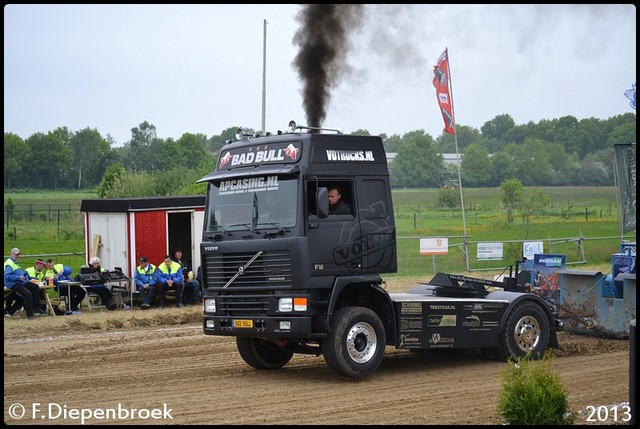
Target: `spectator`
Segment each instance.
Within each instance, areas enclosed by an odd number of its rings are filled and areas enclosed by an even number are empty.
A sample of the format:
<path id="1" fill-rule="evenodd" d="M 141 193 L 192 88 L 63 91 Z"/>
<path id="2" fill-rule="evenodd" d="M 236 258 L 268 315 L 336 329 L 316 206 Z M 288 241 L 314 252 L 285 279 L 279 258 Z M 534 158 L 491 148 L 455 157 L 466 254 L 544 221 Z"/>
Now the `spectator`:
<path id="1" fill-rule="evenodd" d="M 41 259 L 36 259 L 33 267 L 30 267 L 25 270 L 29 276 L 30 280 L 34 283 L 38 285 L 43 284 L 47 282 L 45 275 L 45 268 L 46 270 L 45 262 Z M 58 295 L 55 288 L 47 288 L 42 291 L 41 292 L 39 288 L 39 296 L 40 298 L 42 293 L 46 293 L 50 298 L 57 299 Z M 62 315 L 65 313 L 55 306 L 54 311 L 56 315 Z M 46 306 L 38 305 L 40 309 L 46 312 L 45 310 Z"/>
<path id="2" fill-rule="evenodd" d="M 4 286 L 10 289 L 21 297 L 24 308 L 28 319 L 32 320 L 35 315 L 40 315 L 47 314 L 40 307 L 40 291 L 38 285 L 35 284 L 36 280 L 31 281 L 26 271 L 21 268 L 19 264 L 20 252 L 19 248 L 13 248 L 9 257 L 4 264 Z M 12 315 L 14 311 L 8 314 Z"/>
<path id="3" fill-rule="evenodd" d="M 329 205 L 329 215 L 351 215 L 351 208 L 340 198 L 342 197 L 340 188 L 336 185 L 330 187 L 328 191 Z"/>
<path id="4" fill-rule="evenodd" d="M 5 297 L 5 304 L 4 317 L 7 318 L 12 317 L 19 309 L 23 307 L 24 299 L 16 292 L 11 290 Z"/>
<path id="5" fill-rule="evenodd" d="M 186 304 L 187 296 L 191 297 L 190 304 L 197 304 L 200 300 L 200 284 L 198 280 L 194 278 L 194 274 L 189 263 L 182 259 L 183 254 L 182 250 L 179 248 L 174 251 L 173 256 L 174 254 L 173 260 L 182 266 L 182 270 L 184 287 L 183 298 Z"/>
<path id="6" fill-rule="evenodd" d="M 57 292 L 61 296 L 67 296 L 68 300 L 69 308 L 67 309 L 70 314 L 81 314 L 79 307 L 80 304 L 86 295 L 85 289 L 78 285 L 68 285 L 63 282 L 73 280 L 71 274 L 73 273 L 71 268 L 62 264 L 55 264 L 53 259 L 49 259 L 45 262 L 46 268 L 44 274 L 45 278 L 52 278 L 56 287 Z"/>
<path id="7" fill-rule="evenodd" d="M 163 308 L 166 294 L 167 288 L 172 287 L 175 289 L 176 297 L 176 303 L 177 307 L 183 307 L 182 299 L 184 282 L 183 282 L 182 266 L 171 259 L 170 255 L 165 255 L 164 260 L 158 267 L 159 272 L 157 286 L 159 308 Z"/>
<path id="8" fill-rule="evenodd" d="M 117 304 L 113 301 L 111 296 L 111 292 L 107 286 L 104 283 L 91 285 L 86 286 L 87 293 L 91 292 L 96 294 L 100 297 L 102 304 L 106 306 L 106 308 L 110 310 L 114 310 L 117 308 Z M 101 265 L 101 260 L 97 257 L 92 257 L 89 262 L 89 266 L 92 272 L 101 273 L 106 271 Z"/>
<path id="9" fill-rule="evenodd" d="M 154 293 L 154 289 L 156 285 L 158 277 L 158 271 L 156 266 L 148 262 L 148 258 L 144 256 L 139 259 L 140 265 L 136 268 L 135 279 L 136 285 L 138 290 L 141 302 L 141 309 L 145 310 L 150 308 Z"/>

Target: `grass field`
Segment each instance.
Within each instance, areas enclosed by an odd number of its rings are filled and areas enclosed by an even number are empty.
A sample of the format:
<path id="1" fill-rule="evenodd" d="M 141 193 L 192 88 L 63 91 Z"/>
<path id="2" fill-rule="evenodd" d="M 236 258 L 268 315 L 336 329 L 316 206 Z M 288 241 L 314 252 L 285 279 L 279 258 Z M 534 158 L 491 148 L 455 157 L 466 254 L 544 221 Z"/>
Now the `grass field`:
<path id="1" fill-rule="evenodd" d="M 470 270 L 485 270 L 489 273 L 499 273 L 508 265 L 521 258 L 523 241 L 544 241 L 544 253 L 565 254 L 567 263 L 582 268 L 609 272 L 611 263 L 611 254 L 619 251 L 620 236 L 614 187 L 550 187 L 541 189 L 551 198 L 552 206 L 526 219 L 518 214 L 509 223 L 501 202 L 502 190 L 498 188 L 465 189 L 463 194 L 466 210 L 464 224 L 461 210 L 437 208 L 438 189 L 393 190 L 393 195 L 397 232 L 398 272 L 390 277 L 429 277 L 438 271 L 458 273 L 468 270 L 462 245 L 466 229 Z M 85 262 L 84 216 L 78 209 L 82 200 L 97 198 L 92 192 L 58 191 L 54 192 L 4 192 L 5 213 L 4 256 L 8 254 L 12 247 L 19 247 L 25 255 L 57 255 L 56 260 L 70 266 L 77 272 L 78 267 Z M 431 256 L 419 255 L 420 238 L 448 237 L 449 251 L 447 255 Z M 503 261 L 476 261 L 477 242 L 504 242 Z M 10 196 L 16 210 L 32 205 L 33 214 L 20 221 L 7 221 L 7 201 Z M 625 234 L 626 241 L 636 241 L 634 232 Z M 583 257 L 588 261 L 582 264 Z"/>

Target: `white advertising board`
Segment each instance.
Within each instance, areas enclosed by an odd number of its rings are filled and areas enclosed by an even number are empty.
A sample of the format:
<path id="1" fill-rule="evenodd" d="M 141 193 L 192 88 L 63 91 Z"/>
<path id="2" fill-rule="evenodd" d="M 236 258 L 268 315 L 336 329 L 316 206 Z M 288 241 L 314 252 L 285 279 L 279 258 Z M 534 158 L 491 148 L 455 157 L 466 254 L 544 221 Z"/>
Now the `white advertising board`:
<path id="1" fill-rule="evenodd" d="M 439 255 L 448 254 L 448 238 L 420 238 L 420 255 Z"/>

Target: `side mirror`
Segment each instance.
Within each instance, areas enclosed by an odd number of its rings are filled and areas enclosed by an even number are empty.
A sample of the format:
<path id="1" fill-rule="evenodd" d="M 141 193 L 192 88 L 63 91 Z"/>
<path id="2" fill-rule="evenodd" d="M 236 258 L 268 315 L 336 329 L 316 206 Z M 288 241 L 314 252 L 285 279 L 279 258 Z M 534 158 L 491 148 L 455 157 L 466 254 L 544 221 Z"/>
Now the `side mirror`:
<path id="1" fill-rule="evenodd" d="M 325 187 L 319 187 L 316 191 L 316 199 L 315 203 L 316 207 L 316 211 L 318 218 L 324 218 L 328 217 L 329 210 L 328 193 L 328 189 Z"/>

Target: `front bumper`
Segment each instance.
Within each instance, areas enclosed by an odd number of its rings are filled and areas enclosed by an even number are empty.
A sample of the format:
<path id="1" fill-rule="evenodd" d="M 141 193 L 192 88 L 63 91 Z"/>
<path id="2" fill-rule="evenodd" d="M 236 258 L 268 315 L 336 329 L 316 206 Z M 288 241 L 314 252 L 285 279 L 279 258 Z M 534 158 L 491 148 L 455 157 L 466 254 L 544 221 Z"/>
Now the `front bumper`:
<path id="1" fill-rule="evenodd" d="M 257 317 L 243 316 L 239 317 L 217 316 L 204 314 L 203 319 L 203 329 L 205 334 L 210 335 L 237 336 L 273 338 L 308 338 L 311 334 L 311 317 L 298 315 L 271 317 Z M 289 329 L 282 329 L 281 322 L 289 322 Z"/>

